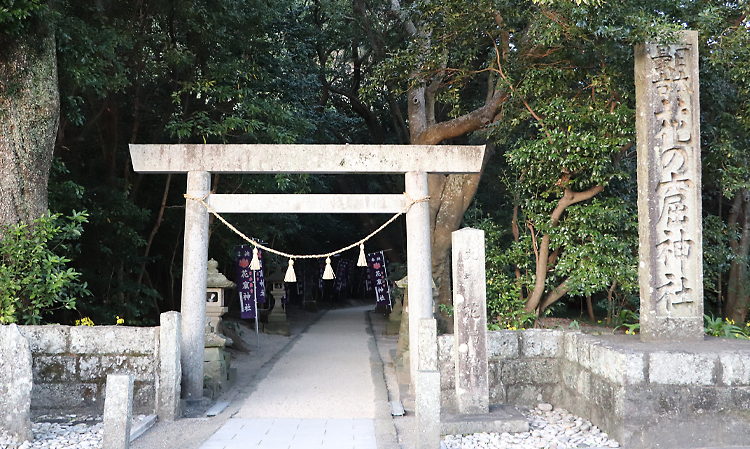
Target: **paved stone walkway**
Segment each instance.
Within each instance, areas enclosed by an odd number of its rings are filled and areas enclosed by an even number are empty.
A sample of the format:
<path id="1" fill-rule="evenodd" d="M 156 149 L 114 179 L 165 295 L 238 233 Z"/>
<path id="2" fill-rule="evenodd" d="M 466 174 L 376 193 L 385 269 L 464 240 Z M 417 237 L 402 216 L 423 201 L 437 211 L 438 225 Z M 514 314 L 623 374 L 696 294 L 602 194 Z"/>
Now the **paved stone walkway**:
<path id="1" fill-rule="evenodd" d="M 250 419 L 232 418 L 202 446 L 202 449 L 243 449 L 247 448 L 272 449 L 306 449 L 313 448 L 336 449 L 377 449 L 373 419 L 297 419 L 285 418 L 281 419 L 261 418 Z"/>
<path id="2" fill-rule="evenodd" d="M 334 310 L 329 311 L 303 334 L 293 347 L 278 360 L 270 371 L 231 419 L 202 445 L 200 449 L 230 449 L 251 447 L 261 449 L 294 449 L 301 448 L 344 449 L 376 449 L 375 414 L 375 394 L 371 368 L 370 336 L 367 331 L 366 311 L 373 307 L 369 306 Z"/>

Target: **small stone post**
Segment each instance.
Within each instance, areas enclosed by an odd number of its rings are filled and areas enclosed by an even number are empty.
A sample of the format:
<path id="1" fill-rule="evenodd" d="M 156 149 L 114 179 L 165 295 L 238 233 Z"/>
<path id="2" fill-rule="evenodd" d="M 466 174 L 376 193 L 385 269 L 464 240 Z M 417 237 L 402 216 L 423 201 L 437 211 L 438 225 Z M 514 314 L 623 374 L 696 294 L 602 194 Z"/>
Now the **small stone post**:
<path id="1" fill-rule="evenodd" d="M 159 343 L 159 380 L 157 390 L 156 411 L 159 421 L 173 421 L 181 417 L 182 411 L 180 395 L 182 374 L 181 369 L 180 343 L 181 339 L 181 315 L 177 312 L 171 311 L 160 314 Z"/>
<path id="2" fill-rule="evenodd" d="M 123 375 L 109 374 L 107 377 L 104 409 L 103 432 L 102 449 L 128 449 L 130 445 L 130 433 L 132 412 L 134 375 Z"/>
<path id="3" fill-rule="evenodd" d="M 206 320 L 206 299 L 209 219 L 208 212 L 204 206 L 195 200 L 186 199 L 183 269 L 181 307 L 182 319 L 181 351 L 182 375 L 182 395 L 187 400 L 200 400 L 203 396 L 203 385 L 204 331 Z M 188 173 L 187 188 L 187 195 L 202 199 L 210 192 L 210 172 L 192 171 Z"/>
<path id="4" fill-rule="evenodd" d="M 32 356 L 28 340 L 21 334 L 16 324 L 11 324 L 6 326 L 0 326 L 0 429 L 20 441 L 33 441 L 33 436 L 31 430 L 31 423 L 29 415 L 31 399 L 32 381 Z"/>
<path id="5" fill-rule="evenodd" d="M 460 414 L 489 413 L 489 381 L 487 351 L 486 290 L 484 231 L 470 228 L 465 228 L 452 233 L 452 248 L 454 309 L 455 361 L 456 372 L 455 379 L 457 406 Z"/>
<path id="6" fill-rule="evenodd" d="M 702 223 L 701 198 L 700 121 L 698 70 L 698 32 L 685 31 L 680 42 L 670 45 L 646 44 L 635 47 L 636 113 L 638 172 L 639 256 L 640 316 L 640 333 L 642 341 L 668 341 L 703 340 Z"/>
<path id="7" fill-rule="evenodd" d="M 440 374 L 438 368 L 437 341 L 437 328 L 435 319 L 420 319 L 419 324 L 419 348 L 417 392 L 415 405 L 417 426 L 416 437 L 418 449 L 434 449 L 439 447 L 440 437 L 440 417 L 441 413 L 440 394 Z"/>

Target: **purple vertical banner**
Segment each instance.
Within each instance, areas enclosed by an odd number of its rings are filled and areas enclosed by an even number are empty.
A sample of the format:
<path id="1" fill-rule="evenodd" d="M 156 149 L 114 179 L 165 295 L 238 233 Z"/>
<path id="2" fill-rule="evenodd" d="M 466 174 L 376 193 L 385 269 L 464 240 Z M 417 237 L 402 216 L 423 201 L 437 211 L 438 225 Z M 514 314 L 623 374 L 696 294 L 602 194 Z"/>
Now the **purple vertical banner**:
<path id="1" fill-rule="evenodd" d="M 348 277 L 352 261 L 344 259 L 340 259 L 337 266 L 336 277 L 334 287 L 337 292 L 341 292 L 347 285 Z"/>
<path id="2" fill-rule="evenodd" d="M 323 277 L 325 269 L 325 260 L 323 259 L 318 259 L 318 290 L 322 292 L 324 289 L 324 282 Z"/>
<path id="3" fill-rule="evenodd" d="M 369 267 L 369 263 L 368 261 L 368 266 L 366 270 L 366 278 L 365 282 L 366 286 L 366 292 L 371 292 L 374 290 L 373 287 L 373 281 L 371 269 Z"/>
<path id="4" fill-rule="evenodd" d="M 377 306 L 391 307 L 391 301 L 389 284 L 386 278 L 387 277 L 386 262 L 383 251 L 372 253 L 367 255 L 368 266 L 373 283 L 376 296 Z"/>
<path id="5" fill-rule="evenodd" d="M 349 263 L 347 271 L 347 284 L 345 285 L 349 286 L 350 290 L 350 292 L 354 285 L 354 278 L 356 267 L 356 263 L 354 260 L 350 260 Z"/>
<path id="6" fill-rule="evenodd" d="M 258 256 L 260 263 L 260 270 L 255 271 L 250 269 L 253 247 L 249 245 L 242 245 L 235 248 L 236 257 L 237 288 L 240 300 L 241 318 L 246 319 L 252 319 L 256 318 L 255 303 L 265 303 L 265 288 L 262 257 L 262 250 L 258 248 Z"/>

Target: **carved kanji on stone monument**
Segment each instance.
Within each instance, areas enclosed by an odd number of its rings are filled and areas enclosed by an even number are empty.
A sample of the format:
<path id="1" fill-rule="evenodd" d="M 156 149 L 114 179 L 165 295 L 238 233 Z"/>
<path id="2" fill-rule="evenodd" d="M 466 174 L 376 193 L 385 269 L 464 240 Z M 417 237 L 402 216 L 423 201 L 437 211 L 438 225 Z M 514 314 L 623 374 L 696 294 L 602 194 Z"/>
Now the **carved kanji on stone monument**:
<path id="1" fill-rule="evenodd" d="M 702 267 L 700 182 L 700 153 L 697 32 L 686 32 L 678 43 L 667 45 L 647 44 L 636 47 L 636 77 L 640 251 L 641 335 L 643 340 L 674 340 L 702 338 Z"/>

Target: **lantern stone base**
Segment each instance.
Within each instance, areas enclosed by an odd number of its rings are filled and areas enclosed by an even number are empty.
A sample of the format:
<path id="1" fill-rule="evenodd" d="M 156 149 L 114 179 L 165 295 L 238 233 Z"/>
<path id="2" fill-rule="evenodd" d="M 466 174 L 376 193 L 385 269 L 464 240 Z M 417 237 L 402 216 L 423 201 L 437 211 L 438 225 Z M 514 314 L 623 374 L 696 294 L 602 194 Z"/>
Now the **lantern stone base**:
<path id="1" fill-rule="evenodd" d="M 263 326 L 263 332 L 267 334 L 277 335 L 290 336 L 291 332 L 289 323 L 285 322 L 272 322 L 270 321 Z"/>
<path id="2" fill-rule="evenodd" d="M 213 398 L 217 397 L 222 392 L 227 391 L 232 384 L 232 379 L 236 380 L 236 368 L 230 368 L 231 357 L 223 347 L 206 347 L 204 350 L 204 395 Z"/>
<path id="3" fill-rule="evenodd" d="M 268 334 L 289 336 L 291 335 L 290 326 L 287 320 L 285 312 L 279 303 L 277 303 L 268 315 L 268 321 L 264 326 L 264 332 Z"/>

